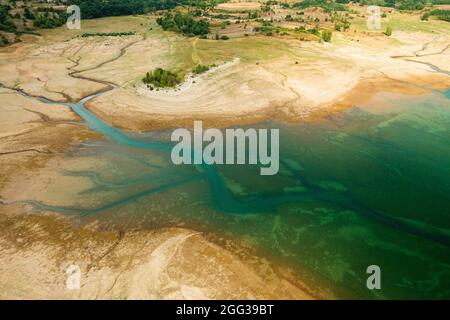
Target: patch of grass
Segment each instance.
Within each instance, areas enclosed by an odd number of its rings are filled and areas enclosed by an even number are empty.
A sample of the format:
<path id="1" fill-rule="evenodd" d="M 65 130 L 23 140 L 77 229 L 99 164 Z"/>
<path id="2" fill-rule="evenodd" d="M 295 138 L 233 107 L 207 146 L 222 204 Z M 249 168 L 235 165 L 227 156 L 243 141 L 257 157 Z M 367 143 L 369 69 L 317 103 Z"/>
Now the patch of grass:
<path id="1" fill-rule="evenodd" d="M 436 33 L 440 34 L 443 33 L 447 34 L 450 33 L 450 24 L 444 21 L 436 20 L 422 21 L 418 15 L 409 15 L 397 13 L 398 14 L 390 14 L 387 19 L 382 19 L 381 30 L 376 31 L 379 32 L 385 31 L 388 26 L 397 31 L 415 32 Z M 359 31 L 370 32 L 367 27 L 367 18 L 356 17 L 352 21 L 352 27 Z"/>
<path id="2" fill-rule="evenodd" d="M 273 38 L 259 36 L 261 37 L 256 37 L 234 38 L 227 41 L 214 41 L 200 40 L 197 45 L 197 51 L 198 55 L 203 62 L 209 61 L 211 63 L 219 60 L 224 61 L 228 61 L 236 57 L 240 57 L 242 62 L 252 62 L 271 59 L 280 57 L 284 55 L 288 47 L 287 43 Z"/>
<path id="3" fill-rule="evenodd" d="M 415 32 L 438 33 L 443 33 L 450 34 L 450 26 L 447 22 L 438 20 L 422 21 L 419 17 L 402 15 L 393 15 L 389 20 L 384 27 L 390 26 L 393 30 L 410 31 Z"/>
<path id="4" fill-rule="evenodd" d="M 111 17 L 88 20 L 81 20 L 81 30 L 70 30 L 64 26 L 53 29 L 47 29 L 40 31 L 44 38 L 53 41 L 60 41 L 63 39 L 69 39 L 78 36 L 80 36 L 84 33 L 107 33 L 122 32 L 125 30 L 135 30 L 138 34 L 140 31 L 147 32 L 146 26 L 148 19 L 144 16 L 124 16 L 122 17 Z"/>

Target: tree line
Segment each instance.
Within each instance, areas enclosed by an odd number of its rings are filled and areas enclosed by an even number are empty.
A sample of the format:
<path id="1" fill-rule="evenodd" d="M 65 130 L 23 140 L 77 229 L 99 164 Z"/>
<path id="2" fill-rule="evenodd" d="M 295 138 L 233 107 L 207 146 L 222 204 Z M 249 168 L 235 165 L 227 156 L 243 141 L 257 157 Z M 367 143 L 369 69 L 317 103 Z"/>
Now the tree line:
<path id="1" fill-rule="evenodd" d="M 215 0 L 125 0 L 69 0 L 68 5 L 77 5 L 80 7 L 82 15 L 82 19 L 90 19 L 111 16 L 120 16 L 127 15 L 142 14 L 157 10 L 161 10 L 172 9 L 179 5 L 188 5 L 194 7 L 206 8 L 214 6 L 217 1 Z"/>
<path id="2" fill-rule="evenodd" d="M 157 23 L 165 30 L 172 31 L 185 34 L 186 35 L 206 35 L 209 31 L 209 23 L 205 20 L 194 20 L 192 16 L 188 14 L 183 14 L 179 12 L 174 13 L 176 14 L 167 13 L 162 17 L 157 18 Z"/>

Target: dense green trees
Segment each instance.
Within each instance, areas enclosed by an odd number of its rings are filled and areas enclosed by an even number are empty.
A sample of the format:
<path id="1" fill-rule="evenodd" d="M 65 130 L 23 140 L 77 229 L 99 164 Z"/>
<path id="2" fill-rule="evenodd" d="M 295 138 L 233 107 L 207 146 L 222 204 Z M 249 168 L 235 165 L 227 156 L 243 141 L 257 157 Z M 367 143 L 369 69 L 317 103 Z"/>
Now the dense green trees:
<path id="1" fill-rule="evenodd" d="M 206 8 L 214 5 L 215 0 L 125 0 L 69 0 L 68 3 L 77 5 L 80 7 L 82 15 L 82 19 L 88 19 L 109 16 L 119 16 L 126 15 L 141 14 L 157 10 L 171 9 L 176 7 L 178 5 L 189 5 L 193 7 Z"/>
<path id="2" fill-rule="evenodd" d="M 1 33 L 0 36 L 0 46 L 8 44 L 9 42 Z"/>
<path id="3" fill-rule="evenodd" d="M 43 28 L 51 28 L 58 27 L 66 23 L 67 17 L 67 13 L 63 10 L 57 10 L 50 8 L 40 8 L 39 12 L 32 12 L 28 7 L 24 7 L 23 15 L 25 19 L 32 20 L 34 27 Z M 6 5 L 0 5 L 0 30 L 11 32 L 17 32 L 16 26 L 13 20 L 16 19 L 20 19 L 20 15 L 14 15 L 14 17 L 9 13 L 10 7 Z"/>
<path id="4" fill-rule="evenodd" d="M 303 9 L 311 7 L 318 7 L 323 8 L 326 12 L 339 11 L 345 11 L 349 9 L 346 6 L 341 3 L 330 0 L 304 0 L 301 2 L 295 3 L 292 7 L 296 8 Z"/>
<path id="5" fill-rule="evenodd" d="M 177 74 L 170 71 L 165 70 L 161 68 L 158 68 L 150 72 L 147 72 L 145 77 L 141 80 L 146 84 L 148 85 L 152 84 L 156 87 L 173 87 L 180 83 L 182 79 L 181 79 L 180 75 Z"/>
<path id="6" fill-rule="evenodd" d="M 53 28 L 61 26 L 65 24 L 67 20 L 67 14 L 65 11 L 59 10 L 60 11 L 53 10 L 50 10 L 37 14 L 34 16 L 35 18 L 33 22 L 33 26 L 39 28 Z"/>
<path id="7" fill-rule="evenodd" d="M 33 20 L 35 19 L 35 17 L 31 10 L 27 7 L 25 7 L 24 10 L 24 16 L 26 19 Z"/>
<path id="8" fill-rule="evenodd" d="M 80 7 L 83 20 L 84 19 L 89 19 L 110 16 L 117 16 L 126 15 L 141 14 L 152 10 L 169 9 L 174 7 L 182 1 L 168 0 L 164 1 L 160 0 L 129 0 L 125 1 L 121 0 L 69 0 L 69 4 L 74 4 Z"/>
<path id="9" fill-rule="evenodd" d="M 206 35 L 209 31 L 209 23 L 204 20 L 195 20 L 188 14 L 182 14 L 178 11 L 174 16 L 170 13 L 166 13 L 163 17 L 159 17 L 156 22 L 165 30 L 177 32 L 182 33 L 186 35 Z"/>
<path id="10" fill-rule="evenodd" d="M 423 14 L 422 16 L 422 20 L 428 20 L 429 17 L 433 16 L 441 20 L 443 20 L 449 22 L 450 22 L 450 10 L 439 9 L 435 9 L 435 10 L 430 11 Z"/>
<path id="11" fill-rule="evenodd" d="M 16 31 L 16 27 L 13 21 L 13 19 L 9 13 L 10 7 L 6 5 L 0 5 L 0 30 L 6 31 L 9 32 L 14 32 Z"/>

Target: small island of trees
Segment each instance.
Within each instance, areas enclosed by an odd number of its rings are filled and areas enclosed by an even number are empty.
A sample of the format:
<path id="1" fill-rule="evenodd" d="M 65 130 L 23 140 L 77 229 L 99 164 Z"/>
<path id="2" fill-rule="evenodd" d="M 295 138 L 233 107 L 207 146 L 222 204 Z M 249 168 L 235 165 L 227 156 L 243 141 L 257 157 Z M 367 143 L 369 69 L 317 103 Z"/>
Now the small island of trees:
<path id="1" fill-rule="evenodd" d="M 168 87 L 174 87 L 182 81 L 181 76 L 178 74 L 161 68 L 157 68 L 149 73 L 148 71 L 142 81 L 152 89 L 150 85 L 154 85 L 154 86 L 159 88 Z"/>

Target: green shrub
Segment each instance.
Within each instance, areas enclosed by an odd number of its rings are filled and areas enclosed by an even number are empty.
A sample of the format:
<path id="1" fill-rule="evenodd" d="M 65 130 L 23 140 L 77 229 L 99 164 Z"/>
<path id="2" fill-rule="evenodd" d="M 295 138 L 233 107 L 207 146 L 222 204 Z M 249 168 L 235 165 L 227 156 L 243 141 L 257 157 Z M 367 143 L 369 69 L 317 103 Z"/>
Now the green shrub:
<path id="1" fill-rule="evenodd" d="M 193 70 L 193 73 L 196 74 L 200 74 L 205 72 L 209 70 L 210 68 L 210 66 L 202 65 L 201 64 L 197 65 Z"/>
<path id="2" fill-rule="evenodd" d="M 0 46 L 5 45 L 9 43 L 8 39 L 1 34 L 0 35 Z"/>
<path id="3" fill-rule="evenodd" d="M 321 36 L 323 40 L 323 41 L 327 42 L 331 42 L 332 35 L 332 31 L 328 30 L 323 30 L 321 34 Z"/>
<path id="4" fill-rule="evenodd" d="M 384 34 L 387 36 L 391 36 L 392 34 L 392 28 L 389 26 L 388 26 L 385 31 Z"/>

